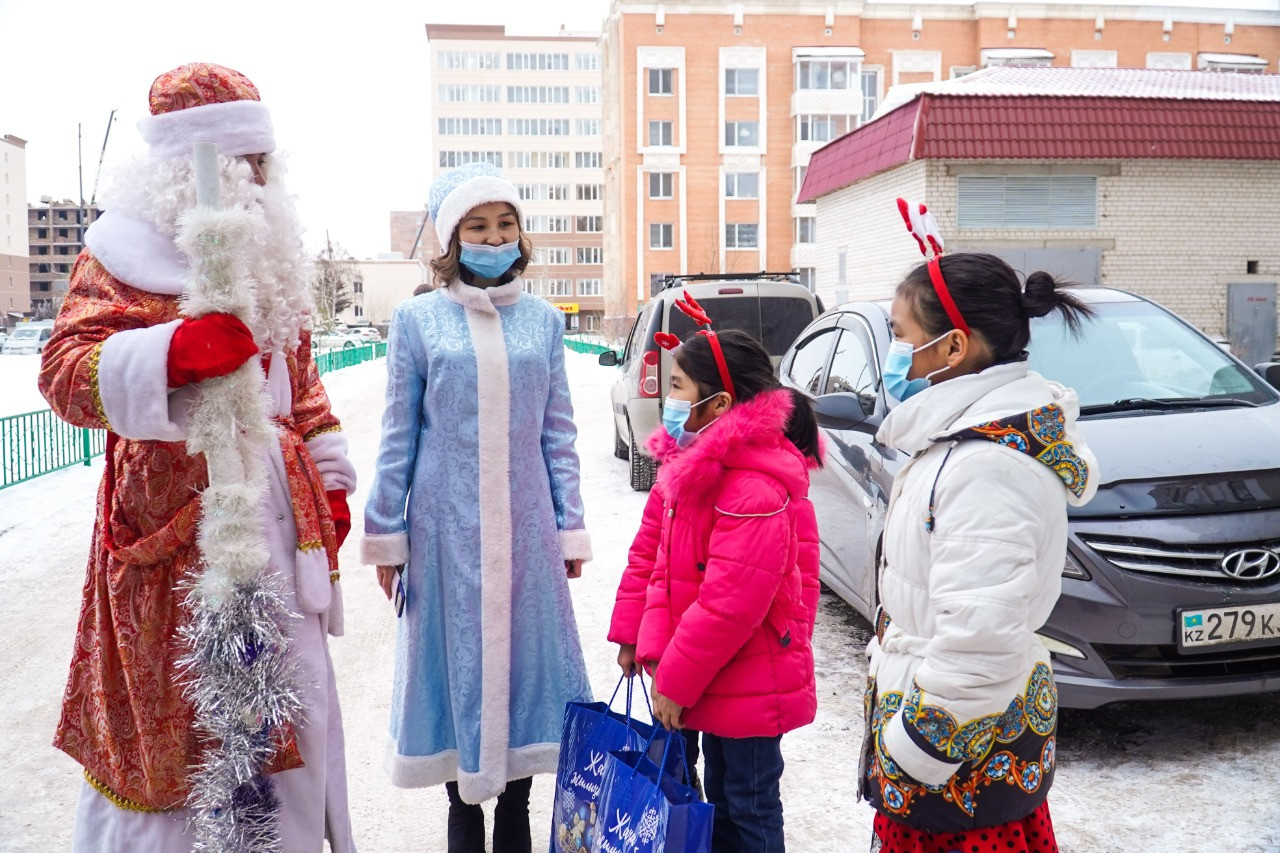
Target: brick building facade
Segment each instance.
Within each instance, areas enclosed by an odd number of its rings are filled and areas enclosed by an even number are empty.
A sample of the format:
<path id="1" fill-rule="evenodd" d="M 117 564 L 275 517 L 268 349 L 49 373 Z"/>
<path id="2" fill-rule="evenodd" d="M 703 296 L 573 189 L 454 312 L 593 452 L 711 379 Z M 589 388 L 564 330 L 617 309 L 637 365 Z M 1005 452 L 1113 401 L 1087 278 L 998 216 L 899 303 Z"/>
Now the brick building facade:
<path id="1" fill-rule="evenodd" d="M 869 0 L 788 4 L 694 0 L 656 5 L 614 0 L 601 42 L 604 95 L 606 332 L 624 335 L 655 274 L 709 271 L 796 270 L 803 281 L 817 288 L 818 256 L 830 242 L 817 223 L 815 205 L 795 202 L 812 152 L 870 119 L 892 85 L 942 81 L 998 65 L 1032 65 L 1274 71 L 1280 58 L 1280 13 L 1239 11 L 1208 4 L 1200 7 L 1085 6 L 1068 2 L 935 4 Z"/>

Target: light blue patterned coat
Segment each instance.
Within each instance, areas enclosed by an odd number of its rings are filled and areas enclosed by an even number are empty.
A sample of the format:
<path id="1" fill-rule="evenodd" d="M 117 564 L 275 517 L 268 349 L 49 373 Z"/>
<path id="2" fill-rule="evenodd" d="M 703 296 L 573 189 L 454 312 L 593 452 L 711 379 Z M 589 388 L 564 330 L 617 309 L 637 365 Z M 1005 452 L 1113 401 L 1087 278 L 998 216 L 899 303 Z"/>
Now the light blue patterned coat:
<path id="1" fill-rule="evenodd" d="M 461 798 L 477 803 L 498 795 L 509 780 L 555 770 L 565 702 L 591 698 L 562 560 L 591 558 L 584 524 L 572 409 L 564 366 L 563 315 L 544 300 L 524 294 L 520 279 L 485 290 L 457 282 L 400 304 L 390 325 L 386 403 L 377 468 L 366 510 L 362 559 L 369 564 L 406 564 L 407 605 L 399 626 L 387 771 L 396 786 L 423 787 L 458 779 Z"/>

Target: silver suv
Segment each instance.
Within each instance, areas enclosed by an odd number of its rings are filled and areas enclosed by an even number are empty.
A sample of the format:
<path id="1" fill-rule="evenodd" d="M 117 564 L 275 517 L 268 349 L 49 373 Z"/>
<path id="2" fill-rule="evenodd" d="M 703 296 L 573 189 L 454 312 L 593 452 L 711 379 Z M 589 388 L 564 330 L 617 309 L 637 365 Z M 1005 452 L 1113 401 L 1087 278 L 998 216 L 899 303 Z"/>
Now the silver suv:
<path id="1" fill-rule="evenodd" d="M 811 291 L 797 283 L 793 273 L 761 273 L 752 274 L 671 276 L 661 281 L 661 288 L 639 312 L 623 351 L 601 353 L 599 364 L 620 367 L 620 375 L 610 390 L 615 424 L 615 456 L 629 461 L 631 487 L 639 492 L 651 489 L 656 473 L 656 462 L 642 450 L 647 436 L 661 424 L 661 404 L 669 389 L 671 354 L 657 346 L 653 338 L 657 332 L 669 332 L 683 340 L 696 331 L 695 323 L 672 304 L 686 290 L 706 311 L 716 330 L 741 329 L 760 340 L 776 364 L 797 336 L 823 309 Z"/>

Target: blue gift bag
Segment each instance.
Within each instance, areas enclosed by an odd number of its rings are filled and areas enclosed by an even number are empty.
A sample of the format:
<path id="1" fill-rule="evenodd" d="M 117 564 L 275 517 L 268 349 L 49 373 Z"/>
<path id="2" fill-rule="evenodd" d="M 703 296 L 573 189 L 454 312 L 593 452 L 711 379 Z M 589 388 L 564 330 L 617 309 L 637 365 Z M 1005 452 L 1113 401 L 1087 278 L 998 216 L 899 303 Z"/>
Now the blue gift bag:
<path id="1" fill-rule="evenodd" d="M 676 733 L 662 733 L 659 737 L 666 741 L 660 763 L 655 763 L 651 758 L 654 741 L 648 742 L 642 750 L 615 750 L 607 759 L 598 806 L 599 820 L 590 853 L 710 853 L 715 807 L 701 801 L 697 792 L 686 784 L 688 777 L 682 750 L 683 738 Z M 679 778 L 670 772 L 672 754 L 680 753 L 677 766 L 681 772 Z"/>
<path id="2" fill-rule="evenodd" d="M 653 722 L 641 722 L 631 717 L 633 686 L 638 678 L 640 691 L 648 707 L 648 694 L 642 674 L 620 680 L 609 702 L 569 702 L 566 706 L 552 815 L 550 853 L 585 853 L 591 849 L 597 826 L 598 799 L 605 767 L 610 753 L 619 750 L 653 750 L 655 760 L 660 758 L 664 745 L 669 739 L 655 733 L 663 730 Z M 683 738 L 675 738 L 679 743 L 664 760 L 664 767 L 677 768 L 684 758 Z M 611 707 L 625 681 L 626 685 L 626 713 L 614 712 Z"/>

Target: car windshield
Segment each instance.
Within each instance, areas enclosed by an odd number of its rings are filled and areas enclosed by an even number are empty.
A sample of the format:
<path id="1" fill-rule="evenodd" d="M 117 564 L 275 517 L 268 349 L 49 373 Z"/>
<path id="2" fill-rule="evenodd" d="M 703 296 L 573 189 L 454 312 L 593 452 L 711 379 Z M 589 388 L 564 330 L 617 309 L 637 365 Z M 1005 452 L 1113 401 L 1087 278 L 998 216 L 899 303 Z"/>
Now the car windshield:
<path id="1" fill-rule="evenodd" d="M 792 297 L 749 297 L 703 297 L 700 302 L 718 330 L 735 329 L 744 331 L 759 340 L 771 356 L 782 356 L 813 317 L 813 312 L 808 299 Z M 673 307 L 669 313 L 669 331 L 683 340 L 698 330 L 694 321 Z"/>
<path id="2" fill-rule="evenodd" d="M 1256 405 L 1274 400 L 1274 395 L 1261 380 L 1170 313 L 1148 302 L 1092 302 L 1097 317 L 1086 321 L 1079 337 L 1071 335 L 1058 312 L 1032 321 L 1032 341 L 1030 347 L 1030 367 L 1046 377 L 1076 389 L 1082 408 L 1104 406 L 1123 401 L 1160 401 L 1186 405 L 1196 401 L 1224 404 L 1234 400 Z"/>
<path id="3" fill-rule="evenodd" d="M 15 339 L 36 339 L 39 335 L 40 329 L 36 328 L 28 328 L 26 329 L 18 329 L 14 331 L 12 337 Z"/>

